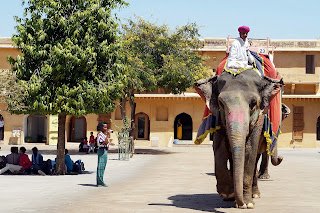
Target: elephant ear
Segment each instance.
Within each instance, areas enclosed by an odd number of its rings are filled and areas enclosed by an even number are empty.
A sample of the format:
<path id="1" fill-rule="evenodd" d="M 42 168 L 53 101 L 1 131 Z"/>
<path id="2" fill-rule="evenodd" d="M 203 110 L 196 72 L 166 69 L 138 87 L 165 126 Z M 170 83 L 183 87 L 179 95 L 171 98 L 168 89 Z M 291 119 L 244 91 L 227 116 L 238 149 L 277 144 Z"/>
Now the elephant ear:
<path id="1" fill-rule="evenodd" d="M 197 92 L 204 101 L 205 101 L 206 105 L 212 113 L 217 106 L 217 101 L 216 90 L 217 88 L 216 83 L 218 76 L 214 76 L 206 79 L 202 79 L 198 81 L 194 84 L 194 87 Z"/>
<path id="2" fill-rule="evenodd" d="M 281 89 L 284 85 L 283 79 L 281 78 L 280 80 L 274 79 L 264 76 L 264 78 L 259 83 L 259 89 L 261 96 L 261 102 L 260 109 L 262 109 L 262 110 L 268 107 L 270 102 L 271 97 L 272 97 L 282 90 Z"/>

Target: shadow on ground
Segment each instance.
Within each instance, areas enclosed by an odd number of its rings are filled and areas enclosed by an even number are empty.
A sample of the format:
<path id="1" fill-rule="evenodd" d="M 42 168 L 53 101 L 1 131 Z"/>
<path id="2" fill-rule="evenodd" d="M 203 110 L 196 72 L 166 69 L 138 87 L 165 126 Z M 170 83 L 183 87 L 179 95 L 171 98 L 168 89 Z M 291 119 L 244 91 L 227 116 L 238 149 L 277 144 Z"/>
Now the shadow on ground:
<path id="1" fill-rule="evenodd" d="M 183 194 L 181 195 L 177 195 L 169 197 L 168 199 L 172 201 L 172 204 L 158 203 L 151 203 L 148 205 L 161 206 L 174 206 L 179 208 L 190 209 L 194 210 L 211 212 L 222 213 L 216 209 L 221 208 L 233 208 L 234 206 L 234 202 L 229 202 L 223 201 L 221 197 L 217 194 L 193 194 L 185 195 L 187 194 Z"/>
<path id="2" fill-rule="evenodd" d="M 162 150 L 152 149 L 135 149 L 135 154 L 139 154 L 154 155 L 163 155 L 168 154 L 172 154 L 175 152 L 170 152 Z"/>
<path id="3" fill-rule="evenodd" d="M 139 148 L 137 149 L 135 149 L 135 154 L 140 155 L 140 154 L 149 155 L 160 155 L 173 154 L 174 152 L 165 151 L 163 150 L 153 149 L 143 148 L 145 149 Z M 48 150 L 39 148 L 39 153 L 41 153 L 43 155 L 56 155 L 57 153 L 58 152 L 54 149 L 52 149 Z M 87 154 L 86 152 L 79 152 L 78 149 L 67 149 L 69 150 L 69 154 L 74 155 L 96 155 L 96 153 L 91 153 Z M 117 148 L 113 148 L 109 150 L 108 149 L 108 153 L 118 153 L 118 149 Z M 32 151 L 27 149 L 26 154 L 32 154 Z"/>
<path id="4" fill-rule="evenodd" d="M 95 184 L 77 184 L 81 186 L 92 187 L 97 187 L 97 185 Z"/>

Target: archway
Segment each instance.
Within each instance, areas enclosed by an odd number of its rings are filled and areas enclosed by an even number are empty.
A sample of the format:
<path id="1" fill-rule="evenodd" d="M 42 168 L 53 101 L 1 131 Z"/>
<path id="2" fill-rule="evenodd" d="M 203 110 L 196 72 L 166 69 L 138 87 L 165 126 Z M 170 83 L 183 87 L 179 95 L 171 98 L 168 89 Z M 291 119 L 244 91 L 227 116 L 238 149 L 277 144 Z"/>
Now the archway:
<path id="1" fill-rule="evenodd" d="M 25 142 L 40 143 L 46 143 L 47 139 L 47 117 L 43 115 L 29 115 L 27 119 L 27 134 L 25 138 Z"/>
<path id="2" fill-rule="evenodd" d="M 192 140 L 192 136 L 193 128 L 192 119 L 190 115 L 186 113 L 182 113 L 178 115 L 177 115 L 174 121 L 174 139 L 187 140 Z M 181 125 L 181 126 L 182 127 L 177 127 Z M 178 129 L 179 131 L 179 135 L 178 133 Z M 179 128 L 180 128 L 182 129 L 179 130 Z M 179 123 L 180 121 L 180 125 Z"/>
<path id="3" fill-rule="evenodd" d="M 150 120 L 148 115 L 142 112 L 135 114 L 135 139 L 142 140 L 149 140 L 150 130 Z"/>
<path id="4" fill-rule="evenodd" d="M 70 136 L 69 141 L 72 142 L 81 142 L 86 135 L 87 131 L 87 124 L 86 119 L 84 116 L 78 117 L 72 116 L 70 120 Z"/>
<path id="5" fill-rule="evenodd" d="M 320 115 L 317 120 L 317 126 L 316 139 L 319 140 L 320 140 Z"/>

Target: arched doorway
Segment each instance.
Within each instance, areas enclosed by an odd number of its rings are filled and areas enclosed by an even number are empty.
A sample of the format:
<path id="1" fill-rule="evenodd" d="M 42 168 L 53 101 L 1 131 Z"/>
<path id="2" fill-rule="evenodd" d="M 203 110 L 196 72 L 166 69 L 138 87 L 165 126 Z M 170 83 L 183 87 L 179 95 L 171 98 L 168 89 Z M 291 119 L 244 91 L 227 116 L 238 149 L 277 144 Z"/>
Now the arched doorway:
<path id="1" fill-rule="evenodd" d="M 0 113 L 0 140 L 4 140 L 4 118 Z"/>
<path id="2" fill-rule="evenodd" d="M 142 140 L 149 140 L 150 130 L 150 120 L 148 115 L 144 113 L 140 112 L 135 115 L 135 139 Z"/>
<path id="3" fill-rule="evenodd" d="M 43 115 L 29 115 L 27 119 L 27 134 L 25 138 L 25 142 L 40 143 L 46 143 L 47 139 L 47 117 Z"/>
<path id="4" fill-rule="evenodd" d="M 317 140 L 320 140 L 320 115 L 317 120 L 317 132 L 316 136 Z"/>
<path id="5" fill-rule="evenodd" d="M 87 126 L 86 119 L 84 116 L 78 117 L 72 116 L 70 120 L 70 136 L 69 141 L 72 142 L 80 142 L 82 141 L 85 136 L 86 138 Z"/>
<path id="6" fill-rule="evenodd" d="M 182 114 L 177 115 L 174 121 L 174 139 L 187 140 L 192 140 L 192 135 L 193 129 L 192 120 L 191 116 L 185 113 L 180 113 Z M 180 128 L 182 129 L 179 129 Z"/>

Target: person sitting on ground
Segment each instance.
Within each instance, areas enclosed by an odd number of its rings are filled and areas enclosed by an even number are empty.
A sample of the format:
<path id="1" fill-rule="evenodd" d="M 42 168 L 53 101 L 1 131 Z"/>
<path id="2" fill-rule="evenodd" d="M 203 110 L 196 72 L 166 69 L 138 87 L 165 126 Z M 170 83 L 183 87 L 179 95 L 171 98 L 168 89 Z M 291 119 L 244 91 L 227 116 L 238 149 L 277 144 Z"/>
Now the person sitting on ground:
<path id="1" fill-rule="evenodd" d="M 88 137 L 84 137 L 80 144 L 79 145 L 79 152 L 87 152 L 88 154 L 89 148 L 87 138 Z"/>
<path id="2" fill-rule="evenodd" d="M 0 155 L 0 169 L 4 168 L 6 165 L 6 157 L 2 155 L 1 157 Z"/>
<path id="3" fill-rule="evenodd" d="M 67 171 L 67 173 L 71 173 L 73 170 L 73 164 L 74 164 L 68 152 L 68 149 L 65 149 L 65 163 Z"/>
<path id="4" fill-rule="evenodd" d="M 254 66 L 250 65 L 254 63 L 254 58 L 251 54 L 249 50 L 249 46 L 250 46 L 247 38 L 249 31 L 250 33 L 250 28 L 247 26 L 242 26 L 238 27 L 239 37 L 235 39 L 231 45 L 229 52 L 228 58 L 227 60 L 226 69 L 249 69 L 253 67 Z"/>
<path id="5" fill-rule="evenodd" d="M 81 173 L 84 169 L 84 165 L 82 161 L 80 160 L 75 161 L 75 162 L 72 160 L 70 155 L 69 154 L 68 149 L 65 149 L 65 162 L 67 173 L 71 174 L 76 173 Z"/>
<path id="6" fill-rule="evenodd" d="M 43 170 L 44 161 L 43 163 L 43 157 L 38 151 L 37 147 L 33 147 L 32 150 L 33 154 L 32 155 L 32 164 L 31 171 L 35 174 L 39 174 L 44 176 L 46 175 L 44 171 Z"/>
<path id="7" fill-rule="evenodd" d="M 11 173 L 16 174 L 20 172 L 22 168 L 19 164 L 19 160 L 18 147 L 11 147 L 11 154 L 8 154 L 6 157 L 6 162 L 7 162 L 5 167 L 1 169 L 0 170 L 0 174 L 2 174 L 9 170 Z"/>
<path id="8" fill-rule="evenodd" d="M 32 163 L 29 158 L 27 154 L 25 154 L 26 150 L 26 148 L 24 147 L 20 147 L 20 149 L 19 164 L 22 168 L 22 172 L 25 174 L 29 174 L 31 173 L 31 169 Z"/>

